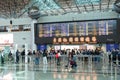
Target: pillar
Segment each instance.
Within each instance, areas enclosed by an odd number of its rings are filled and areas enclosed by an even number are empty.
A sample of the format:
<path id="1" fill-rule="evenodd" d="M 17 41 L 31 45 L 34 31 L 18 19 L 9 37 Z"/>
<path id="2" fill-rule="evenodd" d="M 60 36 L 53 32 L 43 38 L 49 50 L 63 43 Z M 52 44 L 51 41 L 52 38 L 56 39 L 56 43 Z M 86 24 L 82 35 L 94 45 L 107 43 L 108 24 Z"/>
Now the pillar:
<path id="1" fill-rule="evenodd" d="M 25 44 L 25 63 L 28 63 L 28 44 Z"/>
<path id="2" fill-rule="evenodd" d="M 14 57 L 15 63 L 16 61 L 16 52 L 18 48 L 18 44 L 15 44 L 15 48 L 14 53 L 15 56 Z"/>
<path id="3" fill-rule="evenodd" d="M 34 31 L 34 24 L 37 23 L 37 20 L 33 19 L 31 23 L 31 31 L 32 37 L 31 41 L 32 39 L 31 44 L 32 42 L 31 48 L 32 52 L 34 50 L 36 50 L 35 40 Z"/>

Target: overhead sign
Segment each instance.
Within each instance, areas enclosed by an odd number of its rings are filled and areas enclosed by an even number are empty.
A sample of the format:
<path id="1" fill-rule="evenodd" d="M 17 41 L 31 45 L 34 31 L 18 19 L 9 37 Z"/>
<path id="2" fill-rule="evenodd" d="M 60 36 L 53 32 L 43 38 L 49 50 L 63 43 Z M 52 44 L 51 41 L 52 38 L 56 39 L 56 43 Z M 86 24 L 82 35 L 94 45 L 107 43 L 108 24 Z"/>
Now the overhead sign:
<path id="1" fill-rule="evenodd" d="M 85 37 L 79 37 L 75 36 L 77 37 L 57 37 L 53 38 L 53 44 L 61 44 L 59 43 L 64 44 L 73 44 L 86 43 L 96 43 L 97 40 L 95 36 L 85 36 L 87 37 L 83 36 Z"/>

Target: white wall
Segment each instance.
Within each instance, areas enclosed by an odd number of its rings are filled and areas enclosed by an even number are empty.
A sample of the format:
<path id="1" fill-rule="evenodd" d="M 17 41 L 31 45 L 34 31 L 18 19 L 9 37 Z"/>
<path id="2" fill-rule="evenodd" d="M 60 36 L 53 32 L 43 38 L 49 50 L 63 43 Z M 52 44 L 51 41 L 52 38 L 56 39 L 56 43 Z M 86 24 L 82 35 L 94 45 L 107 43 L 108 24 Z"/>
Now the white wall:
<path id="1" fill-rule="evenodd" d="M 32 40 L 31 31 L 25 31 L 21 32 L 10 32 L 13 33 L 13 36 L 14 48 L 16 44 L 18 45 L 18 49 L 22 49 L 22 46 L 26 44 L 28 44 L 28 49 L 31 49 L 31 44 L 32 46 L 31 42 L 32 42 L 31 38 Z M 8 34 L 8 32 L 1 32 L 0 34 Z"/>
<path id="2" fill-rule="evenodd" d="M 42 23 L 43 22 L 54 22 L 67 21 L 73 21 L 84 20 L 88 20 L 101 19 L 107 19 L 114 18 L 118 18 L 119 15 L 115 12 L 111 11 L 112 12 L 100 12 L 94 11 L 96 12 L 82 13 L 81 14 L 71 13 L 63 15 L 52 16 L 40 17 L 38 21 L 38 22 Z"/>
<path id="3" fill-rule="evenodd" d="M 29 31 L 25 31 L 21 32 L 13 32 L 14 45 L 15 44 L 26 44 L 24 43 L 30 44 L 31 42 L 31 32 Z"/>
<path id="4" fill-rule="evenodd" d="M 54 22 L 67 21 L 71 21 L 86 20 L 100 19 L 104 19 L 117 18 L 119 17 L 119 13 L 118 15 L 117 13 L 112 11 L 111 12 L 107 11 L 109 12 L 102 12 L 96 11 L 94 12 L 83 13 L 79 14 L 75 13 L 70 13 L 62 15 L 52 16 L 48 16 L 40 17 L 38 20 L 38 22 L 42 23 L 43 22 Z M 32 20 L 31 18 L 20 18 L 16 19 L 0 19 L 0 26 L 6 26 L 10 25 L 10 20 L 12 20 L 13 25 L 18 25 L 31 24 Z"/>
<path id="5" fill-rule="evenodd" d="M 0 19 L 0 26 L 6 26 L 10 25 L 10 20 L 12 20 L 12 25 L 20 25 L 31 24 L 32 19 L 28 18 L 20 18 L 16 19 Z"/>
<path id="6" fill-rule="evenodd" d="M 32 41 L 33 37 L 32 39 L 32 35 L 31 31 L 25 31 L 27 32 L 24 31 L 22 32 L 12 32 L 13 34 L 14 42 L 14 48 L 16 45 L 15 44 L 19 44 L 16 46 L 19 46 L 17 47 L 21 49 L 23 45 L 28 44 L 28 49 L 31 49 Z M 25 18 L 11 19 L 6 19 L 0 18 L 0 26 L 10 26 L 10 20 L 12 20 L 12 25 L 31 25 L 31 27 L 35 27 L 33 26 L 32 25 L 32 19 L 30 18 Z M 0 32 L 0 34 L 7 33 L 9 32 Z"/>

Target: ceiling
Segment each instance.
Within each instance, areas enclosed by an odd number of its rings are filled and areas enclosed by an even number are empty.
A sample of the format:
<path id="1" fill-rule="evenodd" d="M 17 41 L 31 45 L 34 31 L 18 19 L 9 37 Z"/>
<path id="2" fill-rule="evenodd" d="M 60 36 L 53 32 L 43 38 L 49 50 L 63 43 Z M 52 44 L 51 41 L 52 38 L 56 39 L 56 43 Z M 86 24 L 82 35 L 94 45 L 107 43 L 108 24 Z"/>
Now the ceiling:
<path id="1" fill-rule="evenodd" d="M 21 10 L 23 10 L 28 3 L 29 5 L 30 0 L 0 0 L 0 17 L 5 18 L 17 17 L 19 17 L 17 16 L 21 14 Z"/>
<path id="2" fill-rule="evenodd" d="M 40 12 L 42 15 L 45 14 L 52 15 L 57 14 L 61 14 L 72 13 L 70 12 L 74 13 L 78 13 L 89 12 L 98 10 L 101 11 L 107 11 L 112 10 L 113 6 L 113 3 L 116 1 L 114 0 L 35 0 L 39 2 L 35 5 L 39 6 Z"/>
<path id="3" fill-rule="evenodd" d="M 114 4 L 116 0 L 0 0 L 0 17 L 5 18 L 17 18 L 25 16 L 27 16 L 28 9 L 32 7 L 33 6 L 37 6 L 39 9 L 40 15 L 43 16 L 56 15 L 61 14 L 63 15 L 69 13 L 78 13 L 78 14 L 82 13 L 86 13 L 94 11 L 111 11 L 113 8 L 113 4 Z"/>

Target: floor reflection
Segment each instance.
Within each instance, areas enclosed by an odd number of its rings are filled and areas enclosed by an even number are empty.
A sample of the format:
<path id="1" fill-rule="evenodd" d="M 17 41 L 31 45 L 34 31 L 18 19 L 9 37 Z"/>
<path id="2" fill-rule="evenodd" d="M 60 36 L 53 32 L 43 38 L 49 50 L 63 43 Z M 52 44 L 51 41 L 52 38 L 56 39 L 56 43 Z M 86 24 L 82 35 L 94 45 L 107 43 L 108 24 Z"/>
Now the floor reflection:
<path id="1" fill-rule="evenodd" d="M 104 63 L 104 65 L 101 63 L 97 63 L 87 64 L 89 63 L 82 64 L 82 63 L 75 69 L 70 68 L 72 67 L 65 68 L 65 66 L 64 65 L 58 66 L 55 65 L 57 64 L 48 65 L 50 64 L 45 65 L 41 64 L 37 65 L 31 64 L 5 64 L 1 66 L 0 67 L 0 80 L 119 80 L 120 78 L 120 71 L 116 68 L 115 67 L 110 65 L 110 64 L 105 65 Z"/>
<path id="2" fill-rule="evenodd" d="M 43 73 L 47 73 L 47 65 L 43 65 Z"/>

